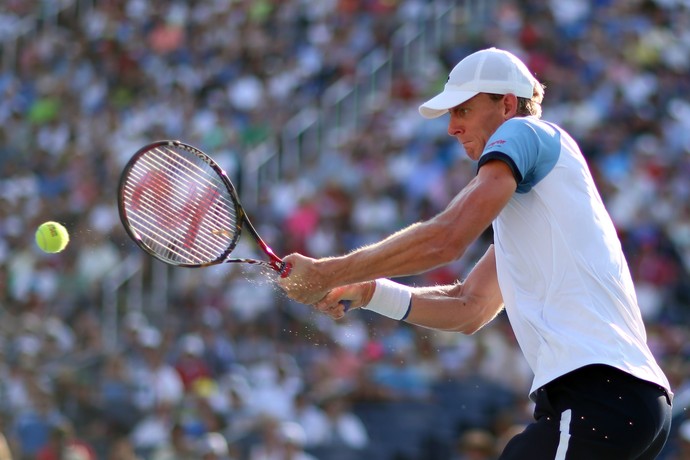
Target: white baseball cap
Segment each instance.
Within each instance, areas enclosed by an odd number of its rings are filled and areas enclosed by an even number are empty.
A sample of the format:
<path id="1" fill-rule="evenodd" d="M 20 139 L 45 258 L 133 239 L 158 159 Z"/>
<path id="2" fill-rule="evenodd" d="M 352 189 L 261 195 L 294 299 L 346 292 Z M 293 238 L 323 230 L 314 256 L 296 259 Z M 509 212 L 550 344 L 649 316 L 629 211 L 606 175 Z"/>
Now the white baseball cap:
<path id="1" fill-rule="evenodd" d="M 422 116 L 429 119 L 439 117 L 452 108 L 464 102 L 480 93 L 503 94 L 514 94 L 519 97 L 526 98 L 531 98 L 536 80 L 522 61 L 510 52 L 492 47 L 478 51 L 462 59 L 452 70 L 442 92 L 420 106 L 419 111 Z"/>

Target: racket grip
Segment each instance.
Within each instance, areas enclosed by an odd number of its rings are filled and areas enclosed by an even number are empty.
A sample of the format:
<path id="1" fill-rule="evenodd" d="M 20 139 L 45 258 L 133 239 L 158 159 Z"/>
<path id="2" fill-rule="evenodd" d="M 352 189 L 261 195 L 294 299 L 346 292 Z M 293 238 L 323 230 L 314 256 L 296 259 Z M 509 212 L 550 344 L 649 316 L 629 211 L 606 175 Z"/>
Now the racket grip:
<path id="1" fill-rule="evenodd" d="M 285 278 L 288 277 L 291 271 L 292 267 L 292 265 L 288 263 L 284 263 L 281 268 L 280 271 L 280 276 L 281 278 Z"/>
<path id="2" fill-rule="evenodd" d="M 341 300 L 339 303 L 343 305 L 344 309 L 344 312 L 347 313 L 351 306 L 351 300 Z"/>

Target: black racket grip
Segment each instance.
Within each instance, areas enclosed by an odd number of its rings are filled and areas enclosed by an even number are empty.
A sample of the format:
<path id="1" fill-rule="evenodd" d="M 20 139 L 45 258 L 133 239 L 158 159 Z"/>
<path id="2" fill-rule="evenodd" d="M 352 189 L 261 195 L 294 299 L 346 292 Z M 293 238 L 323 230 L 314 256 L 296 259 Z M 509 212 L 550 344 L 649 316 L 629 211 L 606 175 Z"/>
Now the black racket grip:
<path id="1" fill-rule="evenodd" d="M 351 306 L 352 301 L 350 300 L 344 299 L 346 300 L 341 300 L 339 303 L 343 305 L 344 309 L 344 312 L 347 313 Z"/>

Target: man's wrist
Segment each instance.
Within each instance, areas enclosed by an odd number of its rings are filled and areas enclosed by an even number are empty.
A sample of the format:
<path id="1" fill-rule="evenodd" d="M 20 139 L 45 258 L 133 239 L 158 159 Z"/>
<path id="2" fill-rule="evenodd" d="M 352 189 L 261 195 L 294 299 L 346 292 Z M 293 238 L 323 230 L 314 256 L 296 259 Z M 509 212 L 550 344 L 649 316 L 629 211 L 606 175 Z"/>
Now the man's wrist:
<path id="1" fill-rule="evenodd" d="M 411 306 L 412 288 L 392 281 L 384 278 L 375 280 L 375 287 L 372 295 L 369 301 L 362 306 L 363 309 L 370 310 L 393 319 L 399 320 L 403 320 L 408 316 Z"/>
<path id="2" fill-rule="evenodd" d="M 327 281 L 327 285 L 321 286 L 328 291 L 338 286 L 348 284 L 347 282 L 342 280 L 340 257 L 325 257 L 327 258 L 322 258 L 315 261 L 315 265 L 319 273 L 323 274 L 323 281 Z"/>
<path id="3" fill-rule="evenodd" d="M 375 280 L 369 281 L 362 283 L 363 289 L 361 298 L 361 302 L 362 308 L 370 303 L 376 288 L 376 282 Z"/>

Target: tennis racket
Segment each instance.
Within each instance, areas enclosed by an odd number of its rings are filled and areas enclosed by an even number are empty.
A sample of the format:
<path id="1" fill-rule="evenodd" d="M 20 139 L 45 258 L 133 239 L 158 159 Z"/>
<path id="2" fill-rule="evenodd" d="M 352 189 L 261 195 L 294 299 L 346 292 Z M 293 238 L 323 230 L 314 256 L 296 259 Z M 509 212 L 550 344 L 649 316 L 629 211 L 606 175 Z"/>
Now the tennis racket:
<path id="1" fill-rule="evenodd" d="M 262 239 L 248 218 L 241 204 L 234 186 L 223 169 L 209 156 L 193 146 L 175 140 L 163 140 L 143 146 L 134 154 L 125 167 L 120 178 L 118 194 L 119 215 L 126 231 L 136 244 L 150 255 L 170 265 L 186 267 L 201 267 L 224 263 L 240 263 L 255 264 L 271 268 L 285 277 L 289 274 L 290 266 L 282 261 Z M 243 228 L 252 235 L 257 245 L 267 255 L 267 260 L 230 257 L 238 242 Z"/>

